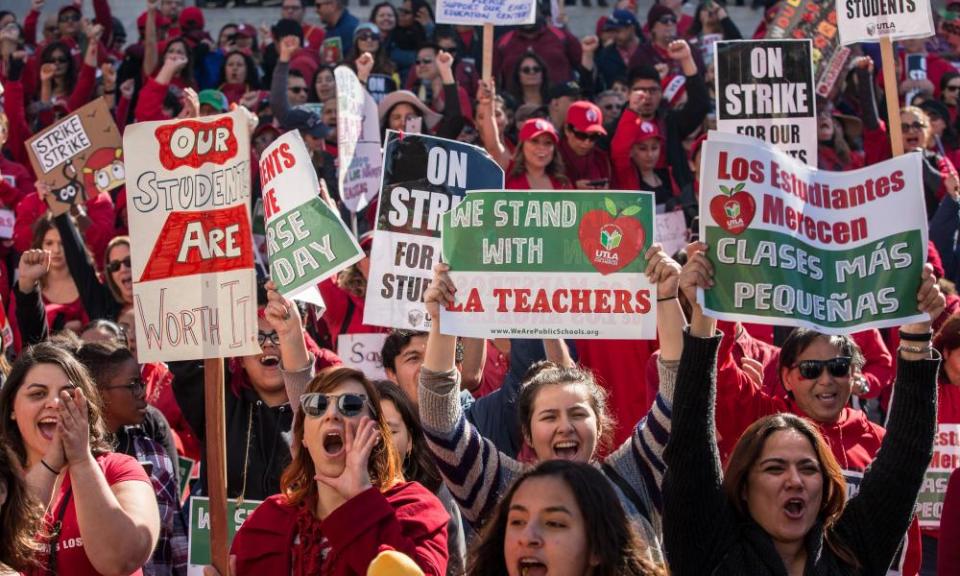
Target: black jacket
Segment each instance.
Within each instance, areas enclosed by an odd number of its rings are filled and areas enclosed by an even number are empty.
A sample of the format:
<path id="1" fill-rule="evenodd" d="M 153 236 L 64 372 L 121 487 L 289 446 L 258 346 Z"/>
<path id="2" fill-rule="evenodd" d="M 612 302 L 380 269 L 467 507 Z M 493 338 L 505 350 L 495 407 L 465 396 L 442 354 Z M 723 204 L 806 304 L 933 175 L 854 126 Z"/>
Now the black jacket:
<path id="1" fill-rule="evenodd" d="M 227 496 L 233 498 L 242 495 L 247 500 L 262 500 L 280 491 L 280 477 L 290 458 L 288 439 L 292 427 L 293 415 L 289 404 L 273 407 L 267 406 L 251 388 L 242 388 L 238 396 L 231 391 L 231 375 L 226 362 L 224 366 L 227 482 Z M 200 485 L 206 495 L 205 410 L 203 361 L 183 361 L 168 364 L 175 377 L 172 384 L 176 399 L 184 416 L 201 443 L 201 468 Z M 244 470 L 246 460 L 246 488 L 244 492 Z"/>
<path id="2" fill-rule="evenodd" d="M 722 476 L 715 434 L 716 358 L 720 338 L 701 339 L 685 335 L 674 400 L 671 438 L 663 456 L 668 468 L 663 481 L 664 509 L 664 545 L 673 576 L 716 575 L 786 576 L 786 569 L 769 535 L 751 520 L 740 516 L 722 491 Z M 847 565 L 827 546 L 822 525 L 816 524 L 806 537 L 807 562 L 805 575 L 885 575 L 910 523 L 916 498 L 932 454 L 936 417 L 937 372 L 940 358 L 916 361 L 899 360 L 895 395 L 882 448 L 865 474 L 858 494 L 848 501 L 838 520 L 829 530 L 830 540 L 842 543 L 861 563 L 859 571 Z"/>

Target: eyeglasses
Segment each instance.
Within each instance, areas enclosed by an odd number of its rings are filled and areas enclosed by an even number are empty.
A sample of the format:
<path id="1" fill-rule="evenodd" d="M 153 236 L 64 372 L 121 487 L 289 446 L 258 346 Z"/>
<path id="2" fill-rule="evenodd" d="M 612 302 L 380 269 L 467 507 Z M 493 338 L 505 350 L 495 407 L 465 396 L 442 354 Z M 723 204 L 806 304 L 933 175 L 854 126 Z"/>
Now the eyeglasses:
<path id="1" fill-rule="evenodd" d="M 295 94 L 299 94 L 307 92 L 307 88 L 306 87 L 294 86 L 289 86 L 287 89 Z"/>
<path id="2" fill-rule="evenodd" d="M 921 131 L 928 126 L 926 125 L 928 124 L 917 121 L 911 123 L 902 123 L 901 128 L 903 132 L 907 132 L 911 130 Z"/>
<path id="3" fill-rule="evenodd" d="M 838 378 L 848 376 L 851 364 L 851 357 L 847 356 L 839 356 L 826 360 L 807 360 L 799 362 L 795 367 L 798 368 L 800 376 L 805 379 L 817 379 L 822 373 L 825 367 L 831 376 Z"/>
<path id="4" fill-rule="evenodd" d="M 110 261 L 107 266 L 108 272 L 113 273 L 119 271 L 123 265 L 124 266 L 129 269 L 132 267 L 131 258 L 128 256 L 122 259 Z"/>
<path id="5" fill-rule="evenodd" d="M 69 63 L 69 59 L 66 57 L 61 57 L 63 56 L 59 57 L 51 57 L 46 60 L 46 63 L 63 64 Z"/>
<path id="6" fill-rule="evenodd" d="M 63 23 L 68 22 L 75 22 L 80 21 L 81 17 L 78 13 L 74 12 L 67 12 L 67 13 L 60 15 L 57 21 Z"/>
<path id="7" fill-rule="evenodd" d="M 351 393 L 336 395 L 328 395 L 320 393 L 308 393 L 300 396 L 300 402 L 306 415 L 313 418 L 318 418 L 325 415 L 332 400 L 340 415 L 349 418 L 355 417 L 360 414 L 367 403 L 367 397 L 362 394 L 357 394 Z"/>
<path id="8" fill-rule="evenodd" d="M 364 41 L 379 41 L 379 37 L 375 36 L 371 33 L 362 33 L 357 36 L 357 40 Z"/>
<path id="9" fill-rule="evenodd" d="M 524 66 L 520 68 L 522 73 L 527 74 L 537 74 L 541 72 L 542 68 L 538 66 Z"/>
<path id="10" fill-rule="evenodd" d="M 670 25 L 677 24 L 678 19 L 674 16 L 669 15 L 665 15 L 657 20 L 657 23 L 666 25 Z"/>
<path id="11" fill-rule="evenodd" d="M 274 346 L 279 347 L 280 343 L 280 337 L 276 331 L 266 332 L 258 330 L 257 341 L 258 339 L 258 344 L 262 347 L 268 339 Z"/>
<path id="12" fill-rule="evenodd" d="M 127 384 L 114 386 L 104 387 L 105 390 L 125 388 L 128 389 L 133 396 L 137 397 L 144 396 L 146 389 L 146 382 L 141 378 L 134 378 Z"/>
<path id="13" fill-rule="evenodd" d="M 581 141 L 585 141 L 596 142 L 600 139 L 601 135 L 594 133 L 587 133 L 576 130 L 572 125 L 568 124 L 567 127 L 574 137 Z"/>
<path id="14" fill-rule="evenodd" d="M 435 61 L 431 59 L 418 59 L 415 61 L 416 65 L 427 65 L 431 64 Z"/>
<path id="15" fill-rule="evenodd" d="M 953 92 L 959 90 L 960 90 L 960 85 L 949 85 L 944 88 L 944 91 L 948 91 Z"/>

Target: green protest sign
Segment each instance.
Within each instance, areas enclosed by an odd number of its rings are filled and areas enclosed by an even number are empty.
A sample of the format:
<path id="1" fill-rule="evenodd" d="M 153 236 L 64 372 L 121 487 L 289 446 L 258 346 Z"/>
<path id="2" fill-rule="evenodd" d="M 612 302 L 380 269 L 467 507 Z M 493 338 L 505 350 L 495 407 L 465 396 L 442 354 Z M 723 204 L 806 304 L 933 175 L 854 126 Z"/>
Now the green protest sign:
<path id="1" fill-rule="evenodd" d="M 809 327 L 830 334 L 893 326 L 925 319 L 915 304 L 927 247 L 927 223 L 921 188 L 910 183 L 922 182 L 920 154 L 910 154 L 857 171 L 834 173 L 810 168 L 760 140 L 712 131 L 704 148 L 701 165 L 700 236 L 709 245 L 709 256 L 715 268 L 715 287 L 698 293 L 698 300 L 713 317 L 730 320 Z"/>
<path id="2" fill-rule="evenodd" d="M 452 278 L 457 286 L 456 305 L 441 311 L 441 329 L 444 333 L 475 337 L 556 337 L 646 339 L 656 337 L 655 290 L 643 275 L 646 265 L 644 254 L 654 240 L 654 196 L 647 192 L 595 191 L 485 191 L 471 192 L 442 218 L 442 244 L 444 260 L 450 264 Z"/>
<path id="3" fill-rule="evenodd" d="M 363 252 L 336 212 L 319 197 L 319 184 L 307 150 L 298 131 L 290 131 L 273 142 L 263 153 L 260 160 L 260 174 L 263 193 L 267 249 L 271 278 L 277 285 L 278 291 L 286 296 L 320 305 L 324 305 L 316 287 L 317 282 L 349 266 L 364 257 Z"/>
<path id="4" fill-rule="evenodd" d="M 178 464 L 179 491 L 181 502 L 184 498 L 192 476 L 191 475 L 194 468 L 195 462 L 194 460 L 183 456 L 178 456 L 177 466 Z"/>
<path id="5" fill-rule="evenodd" d="M 201 574 L 195 570 L 211 564 L 210 541 L 210 516 L 209 499 L 205 497 L 192 497 L 190 501 L 188 559 L 190 573 Z M 261 501 L 245 501 L 238 505 L 236 500 L 231 499 L 227 500 L 228 548 L 237 531 L 249 515 L 254 511 Z"/>

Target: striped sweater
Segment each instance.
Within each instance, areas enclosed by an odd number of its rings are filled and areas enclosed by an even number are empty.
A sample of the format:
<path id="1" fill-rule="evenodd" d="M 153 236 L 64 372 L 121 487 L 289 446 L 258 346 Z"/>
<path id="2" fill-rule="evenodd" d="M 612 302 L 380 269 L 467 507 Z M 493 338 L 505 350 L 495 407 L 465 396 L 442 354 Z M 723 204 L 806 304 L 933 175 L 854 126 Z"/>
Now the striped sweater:
<path id="1" fill-rule="evenodd" d="M 481 436 L 463 415 L 458 399 L 460 377 L 458 371 L 435 372 L 423 367 L 421 371 L 419 390 L 419 410 L 428 443 L 448 488 L 459 504 L 465 518 L 477 525 L 487 518 L 515 478 L 522 473 L 526 465 L 499 452 L 491 441 Z M 661 484 L 665 469 L 662 454 L 669 438 L 671 423 L 671 409 L 678 362 L 659 362 L 660 390 L 648 414 L 637 424 L 631 437 L 605 459 L 601 469 L 614 486 L 626 511 L 653 548 L 662 533 L 662 509 Z"/>

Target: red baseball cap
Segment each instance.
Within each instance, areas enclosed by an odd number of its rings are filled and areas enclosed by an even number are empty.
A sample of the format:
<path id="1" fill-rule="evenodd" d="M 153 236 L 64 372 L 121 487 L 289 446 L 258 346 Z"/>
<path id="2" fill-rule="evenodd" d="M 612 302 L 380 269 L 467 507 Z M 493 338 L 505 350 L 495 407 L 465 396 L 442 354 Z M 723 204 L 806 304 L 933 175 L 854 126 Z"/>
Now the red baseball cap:
<path id="1" fill-rule="evenodd" d="M 203 30 L 205 26 L 205 20 L 203 12 L 201 9 L 194 6 L 190 6 L 183 9 L 180 13 L 178 22 L 181 29 L 186 30 Z"/>
<path id="2" fill-rule="evenodd" d="M 581 100 L 572 103 L 568 109 L 566 119 L 566 123 L 572 125 L 575 130 L 585 133 L 606 135 L 607 133 L 602 124 L 602 113 L 598 106 L 586 100 Z"/>
<path id="3" fill-rule="evenodd" d="M 540 118 L 532 118 L 525 121 L 519 132 L 519 138 L 520 142 L 525 142 L 533 139 L 543 134 L 549 134 L 556 145 L 559 141 L 559 137 L 553 125 L 547 120 Z"/>
<path id="4" fill-rule="evenodd" d="M 237 26 L 237 34 L 246 36 L 250 38 L 257 38 L 257 31 L 253 26 L 249 24 L 244 23 Z"/>
<path id="5" fill-rule="evenodd" d="M 639 143 L 649 139 L 655 138 L 662 141 L 663 139 L 658 126 L 655 122 L 646 121 L 644 120 L 639 123 L 637 135 L 634 144 Z"/>

